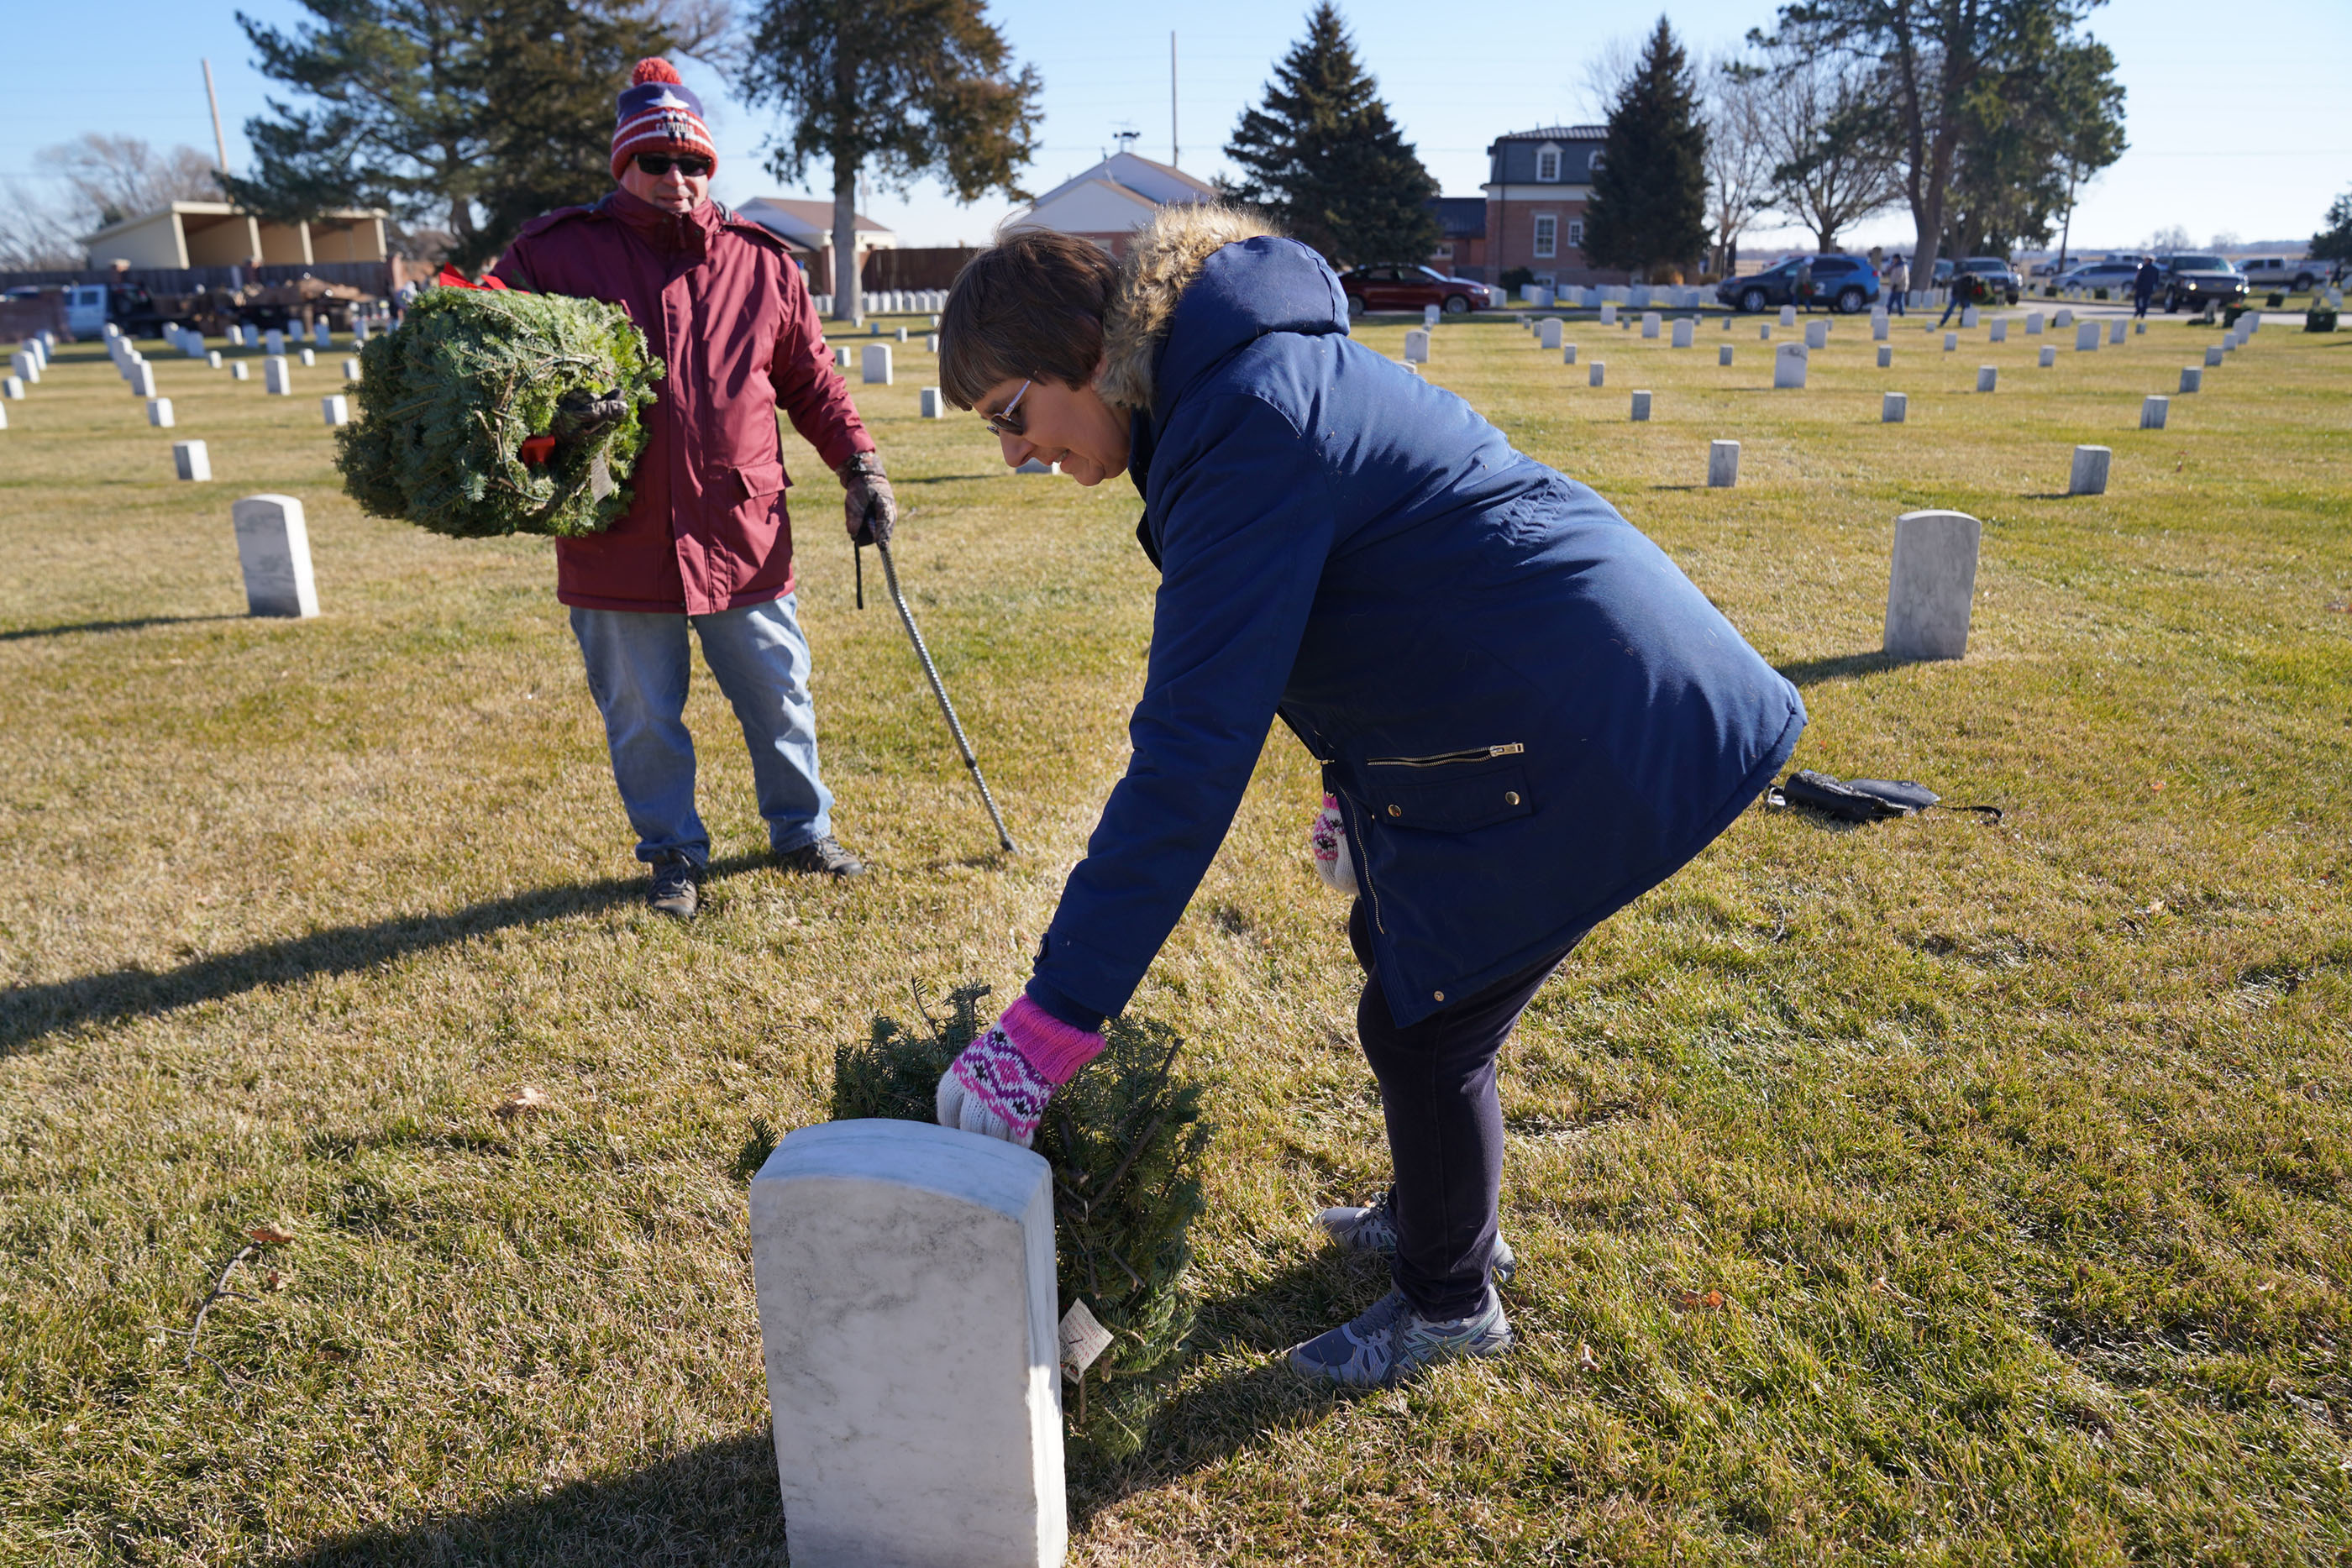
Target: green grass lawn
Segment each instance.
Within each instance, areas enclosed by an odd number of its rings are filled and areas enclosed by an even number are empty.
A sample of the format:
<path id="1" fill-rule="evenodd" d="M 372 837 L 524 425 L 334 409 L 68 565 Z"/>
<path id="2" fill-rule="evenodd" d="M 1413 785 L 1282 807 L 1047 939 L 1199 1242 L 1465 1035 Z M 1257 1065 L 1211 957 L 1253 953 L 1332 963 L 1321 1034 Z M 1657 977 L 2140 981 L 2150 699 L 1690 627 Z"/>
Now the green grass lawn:
<path id="1" fill-rule="evenodd" d="M 1839 319 L 1804 392 L 1775 392 L 1754 319 L 1703 323 L 1692 351 L 1579 319 L 1572 369 L 1506 319 L 1444 325 L 1430 369 L 1534 455 L 1595 486 L 1662 544 L 1806 695 L 1801 767 L 1906 779 L 2009 811 L 1844 828 L 1756 810 L 1681 874 L 1596 932 L 1535 1002 L 1504 1062 L 1517 1354 L 1362 1398 L 1302 1389 L 1275 1357 L 1377 1297 L 1382 1274 L 1317 1246 L 1307 1216 L 1383 1182 L 1379 1110 L 1350 1029 L 1358 977 L 1302 841 L 1318 791 L 1308 758 L 1277 729 L 1223 853 L 1134 1005 L 1186 1034 L 1217 1125 L 1199 1249 L 1197 1359 L 1140 1457 L 1071 1474 L 1077 1563 L 2343 1563 L 2352 1543 L 2352 338 L 2273 322 L 2147 433 L 2137 414 L 2220 335 L 2174 317 L 2096 354 L 2021 330 L 2000 346 L 1896 323 L 1893 369 L 1874 369 L 1866 320 Z M 919 422 L 920 325 L 890 388 L 854 387 L 906 503 L 901 570 L 1022 852 L 1000 856 L 892 613 L 854 609 L 835 483 L 789 434 L 806 622 L 840 836 L 880 869 L 859 887 L 818 886 L 768 867 L 738 731 L 701 674 L 690 708 L 721 874 L 691 927 L 649 915 L 543 542 L 455 542 L 360 515 L 341 495 L 316 399 L 340 387 L 338 348 L 282 398 L 156 350 L 179 428 L 156 432 L 94 346 L 66 348 L 0 441 L 0 1559 L 11 1563 L 727 1564 L 783 1560 L 744 1223 L 746 1142 L 824 1116 L 834 1047 L 967 977 L 1012 990 L 1124 759 L 1154 591 L 1129 487 L 1007 476 L 972 419 Z M 1895 516 L 1956 507 L 1986 523 L 1969 658 L 1891 668 L 1877 655 Z M 324 617 L 304 623 L 245 618 L 228 504 L 264 490 L 304 499 Z M 261 1225 L 292 1235 L 238 1269 L 190 1359 L 186 1331 L 222 1263 Z M 2063 497 L 2075 444 L 2114 447 L 2106 496 Z M 1703 488 L 1708 441 L 1745 442 L 1738 488 Z M 173 438 L 209 441 L 214 483 L 173 481 Z M 1908 423 L 1878 423 L 1881 390 L 1910 393 Z M 550 1102 L 535 1117 L 493 1113 L 525 1086 Z M 1393 356 L 1403 321 L 1359 329 Z"/>

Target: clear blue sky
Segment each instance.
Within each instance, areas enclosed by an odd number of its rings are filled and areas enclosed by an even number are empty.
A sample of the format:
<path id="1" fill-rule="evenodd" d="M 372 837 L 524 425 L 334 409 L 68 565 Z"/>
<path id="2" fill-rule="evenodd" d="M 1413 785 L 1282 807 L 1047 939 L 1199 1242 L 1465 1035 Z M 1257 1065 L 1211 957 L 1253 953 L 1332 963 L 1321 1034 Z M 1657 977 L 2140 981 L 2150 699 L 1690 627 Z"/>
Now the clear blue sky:
<path id="1" fill-rule="evenodd" d="M 2343 97 L 2343 63 L 2352 41 L 2352 5 L 2341 0 L 2263 11 L 2255 37 L 2221 25 L 2208 0 L 2118 0 L 2095 13 L 2090 29 L 2116 51 L 2132 149 L 2083 194 L 2074 230 L 2078 248 L 2135 245 L 2159 225 L 2181 225 L 2200 244 L 2223 232 L 2249 241 L 2308 236 L 2334 194 L 2352 186 L 2352 119 Z M 1120 128 L 1140 131 L 1139 152 L 1169 156 L 1169 30 L 1179 30 L 1181 165 L 1206 177 L 1226 167 L 1217 150 L 1268 78 L 1273 62 L 1300 34 L 1307 5 L 1192 0 L 1181 6 L 997 0 L 992 13 L 1046 83 L 1044 148 L 1026 182 L 1040 190 L 1096 161 Z M 255 72 L 232 5 L 114 0 L 37 5 L 12 5 L 5 33 L 17 65 L 0 120 L 0 172 L 13 190 L 40 148 L 89 130 L 210 148 L 199 58 L 213 59 L 233 165 L 246 158 L 241 123 L 261 110 L 268 84 Z M 1491 137 L 1539 123 L 1591 117 L 1587 63 L 1612 39 L 1645 32 L 1650 16 L 1640 10 L 1435 5 L 1422 0 L 1342 0 L 1360 52 L 1405 131 L 1449 194 L 1475 194 Z M 709 105 L 722 156 L 719 193 L 728 200 L 780 192 L 760 152 L 772 122 L 730 100 L 711 73 L 688 63 L 686 73 Z M 866 208 L 912 245 L 981 241 L 1010 204 L 997 199 L 963 208 L 935 186 L 919 186 L 905 198 L 877 190 Z M 1675 0 L 1664 14 L 1695 48 L 1725 47 L 1772 16 L 1768 0 Z M 1856 241 L 1910 242 L 1908 216 L 1898 211 L 1866 225 Z M 283 24 L 301 14 L 289 0 L 247 0 L 252 14 Z"/>

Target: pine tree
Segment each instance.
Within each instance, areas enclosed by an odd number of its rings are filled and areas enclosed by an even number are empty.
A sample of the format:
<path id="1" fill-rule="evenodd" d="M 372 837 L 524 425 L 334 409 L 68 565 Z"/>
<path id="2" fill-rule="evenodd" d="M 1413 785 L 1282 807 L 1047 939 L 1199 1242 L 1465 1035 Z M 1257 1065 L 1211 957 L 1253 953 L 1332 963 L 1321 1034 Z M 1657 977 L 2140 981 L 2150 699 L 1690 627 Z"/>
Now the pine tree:
<path id="1" fill-rule="evenodd" d="M 750 102 L 780 108 L 792 121 L 791 132 L 777 141 L 768 167 L 779 179 L 798 183 L 814 160 L 829 163 L 834 201 L 833 316 L 854 323 L 863 317 L 854 214 L 860 176 L 867 171 L 900 189 L 919 176 L 935 176 L 966 204 L 995 190 L 1023 200 L 1017 175 L 1036 151 L 1043 84 L 1034 66 L 1013 69 L 1011 47 L 980 0 L 757 0 L 747 19 L 738 84 Z"/>
<path id="2" fill-rule="evenodd" d="M 1184 1283 L 1191 1259 L 1189 1229 L 1206 1207 L 1198 1170 L 1210 1131 L 1202 1119 L 1202 1088 L 1173 1072 L 1181 1040 L 1161 1027 L 1122 1020 L 1110 1024 L 1103 1054 L 1054 1097 L 1034 1144 L 1054 1170 L 1059 1307 L 1081 1303 L 1113 1337 L 1112 1345 L 1081 1376 L 1066 1409 L 1075 1441 L 1111 1459 L 1138 1452 L 1150 1419 L 1162 1400 L 1195 1314 Z M 836 1051 L 832 1110 L 835 1120 L 872 1116 L 931 1122 L 939 1077 L 983 1026 L 978 1005 L 991 988 L 970 984 L 950 993 L 950 1017 L 919 1034 L 877 1015 L 867 1043 Z M 744 1164 L 754 1170 L 765 1150 L 747 1148 Z"/>
<path id="3" fill-rule="evenodd" d="M 1232 197 L 1264 209 L 1295 237 L 1320 252 L 1336 266 L 1384 262 L 1419 263 L 1439 242 L 1439 226 L 1426 204 L 1440 189 L 1394 123 L 1372 78 L 1364 72 L 1332 0 L 1318 0 L 1304 37 L 1277 67 L 1262 108 L 1245 110 L 1225 152 L 1245 175 L 1224 187 Z"/>
<path id="4" fill-rule="evenodd" d="M 1593 263 L 1638 274 L 1696 263 L 1707 246 L 1706 154 L 1706 133 L 1700 117 L 1696 80 L 1684 51 L 1663 15 L 1633 72 L 1622 86 L 1609 115 L 1601 164 L 1593 176 L 1593 194 L 1585 213 L 1583 251 Z"/>

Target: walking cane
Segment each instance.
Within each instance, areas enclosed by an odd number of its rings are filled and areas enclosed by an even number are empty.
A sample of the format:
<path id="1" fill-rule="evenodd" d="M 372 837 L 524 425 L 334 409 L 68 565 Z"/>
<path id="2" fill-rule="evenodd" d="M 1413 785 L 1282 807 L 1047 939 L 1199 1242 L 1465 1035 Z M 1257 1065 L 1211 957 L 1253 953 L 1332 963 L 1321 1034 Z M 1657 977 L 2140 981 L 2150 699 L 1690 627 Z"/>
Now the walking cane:
<path id="1" fill-rule="evenodd" d="M 1002 848 L 1008 852 L 1017 852 L 940 678 L 899 586 L 889 545 L 877 538 L 874 542 L 881 559 L 889 592 L 950 732 L 994 828 Z M 853 549 L 857 564 L 857 607 L 863 610 L 862 544 Z"/>

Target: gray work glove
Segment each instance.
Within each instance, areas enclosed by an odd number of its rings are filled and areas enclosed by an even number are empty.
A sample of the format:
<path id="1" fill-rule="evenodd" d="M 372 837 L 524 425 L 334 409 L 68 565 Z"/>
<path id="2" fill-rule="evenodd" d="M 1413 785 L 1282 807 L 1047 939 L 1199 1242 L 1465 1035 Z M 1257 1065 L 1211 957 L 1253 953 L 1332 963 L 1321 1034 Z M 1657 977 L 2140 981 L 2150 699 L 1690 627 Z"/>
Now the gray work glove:
<path id="1" fill-rule="evenodd" d="M 560 397 L 551 433 L 565 443 L 592 440 L 625 419 L 629 407 L 615 387 L 600 395 L 584 389 L 575 389 Z"/>
<path id="2" fill-rule="evenodd" d="M 845 528 L 854 545 L 886 544 L 890 541 L 897 517 L 895 497 L 877 452 L 856 453 L 836 470 L 845 490 Z"/>

